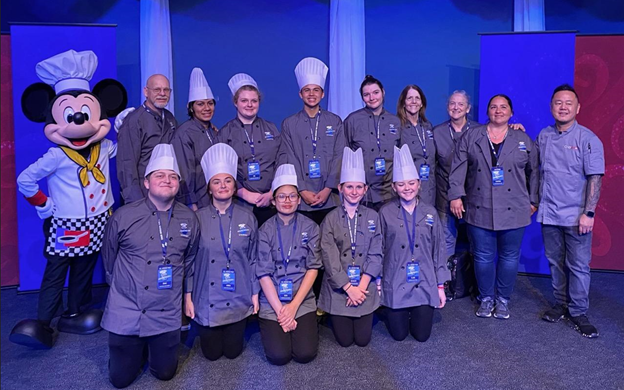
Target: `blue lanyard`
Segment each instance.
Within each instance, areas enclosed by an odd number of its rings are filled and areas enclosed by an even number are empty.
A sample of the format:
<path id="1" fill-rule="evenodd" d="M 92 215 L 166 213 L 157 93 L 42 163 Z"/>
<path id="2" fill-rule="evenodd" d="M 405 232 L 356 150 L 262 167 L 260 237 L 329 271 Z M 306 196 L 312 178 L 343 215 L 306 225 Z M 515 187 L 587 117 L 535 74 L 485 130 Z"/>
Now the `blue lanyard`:
<path id="1" fill-rule="evenodd" d="M 252 160 L 255 161 L 256 161 L 255 154 L 255 149 L 253 137 L 253 122 L 251 125 L 251 139 L 250 137 L 248 131 L 247 133 L 246 125 L 243 124 L 243 128 L 249 144 L 251 149 Z"/>
<path id="2" fill-rule="evenodd" d="M 504 143 L 508 134 L 509 130 L 506 132 L 502 142 L 501 143 L 498 151 L 497 153 L 495 149 L 489 135 L 489 132 L 486 131 L 487 137 L 493 154 L 495 159 L 495 166 L 499 166 L 499 157 L 502 151 Z"/>
<path id="3" fill-rule="evenodd" d="M 349 234 L 350 237 L 351 249 L 353 264 L 355 264 L 355 258 L 357 235 L 357 228 L 358 212 L 357 208 L 355 211 L 354 220 L 354 228 L 352 229 L 349 216 L 343 204 L 343 209 L 345 214 L 345 218 L 347 219 Z"/>
<path id="4" fill-rule="evenodd" d="M 380 137 L 380 127 L 381 115 L 380 113 L 379 118 L 376 122 L 375 120 L 375 116 L 373 113 L 373 119 L 375 128 L 376 138 L 376 143 L 378 148 L 379 154 L 380 158 L 381 156 Z"/>
<path id="5" fill-rule="evenodd" d="M 415 207 L 412 213 L 412 230 L 411 235 L 409 229 L 406 212 L 405 208 L 402 205 L 401 208 L 405 227 L 407 232 L 408 242 L 410 246 L 410 251 L 412 255 L 412 261 L 416 260 L 415 259 L 414 253 L 415 247 L 415 234 L 416 216 L 416 212 L 417 208 Z"/>
<path id="6" fill-rule="evenodd" d="M 292 236 L 288 252 L 286 256 L 284 254 L 284 250 L 282 240 L 281 232 L 279 224 L 280 223 L 277 219 L 280 217 L 276 217 L 276 223 L 279 244 L 282 261 L 285 269 L 286 277 L 287 275 L 287 267 L 290 260 L 293 244 L 295 240 L 296 231 L 297 227 L 297 218 L 295 214 L 294 220 Z"/>
<path id="7" fill-rule="evenodd" d="M 221 221 L 221 214 L 218 209 L 215 208 L 216 212 L 219 217 L 219 223 L 220 233 L 223 249 L 227 259 L 227 264 L 226 266 L 229 271 L 230 265 L 231 239 L 232 231 L 232 225 L 233 205 L 230 206 L 229 221 L 229 227 L 228 240 L 226 245 L 225 237 Z"/>
<path id="8" fill-rule="evenodd" d="M 161 222 L 159 213 L 157 211 L 157 218 L 158 222 L 159 234 L 161 242 L 161 246 L 163 257 L 163 261 L 166 259 L 168 243 L 169 235 L 169 229 L 170 223 L 172 216 L 172 211 L 174 206 L 172 205 L 168 213 L 168 221 L 167 225 L 166 234 L 167 235 L 163 236 L 162 224 Z"/>
<path id="9" fill-rule="evenodd" d="M 316 116 L 316 122 L 314 132 L 312 130 L 312 126 L 311 122 L 312 118 L 309 118 L 309 124 L 311 137 L 312 141 L 313 151 L 313 158 L 316 159 L 316 154 L 318 135 L 318 126 L 320 121 L 320 117 L 321 111 L 319 108 L 319 111 Z"/>
<path id="10" fill-rule="evenodd" d="M 426 161 L 427 159 L 426 136 L 424 127 L 422 125 L 420 121 L 419 121 L 418 125 L 414 127 L 416 131 L 419 141 L 423 151 L 423 156 Z M 422 139 L 418 128 L 420 127 L 422 130 Z"/>

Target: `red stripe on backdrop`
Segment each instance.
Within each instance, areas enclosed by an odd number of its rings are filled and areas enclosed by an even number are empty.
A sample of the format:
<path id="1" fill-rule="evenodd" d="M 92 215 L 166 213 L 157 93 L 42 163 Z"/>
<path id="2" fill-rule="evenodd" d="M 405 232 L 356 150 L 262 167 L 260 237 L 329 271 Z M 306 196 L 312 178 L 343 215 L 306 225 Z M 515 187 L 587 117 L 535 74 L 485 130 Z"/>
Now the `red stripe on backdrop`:
<path id="1" fill-rule="evenodd" d="M 592 268 L 597 269 L 624 270 L 624 207 L 622 207 L 622 198 L 624 194 L 624 36 L 581 36 L 576 39 L 575 77 L 575 88 L 580 97 L 581 109 L 577 118 L 579 123 L 587 127 L 597 135 L 603 143 L 605 151 L 606 171 L 603 180 L 601 195 L 597 210 L 594 230 Z"/>
<path id="2" fill-rule="evenodd" d="M 1 148 L 1 167 L 0 208 L 1 216 L 0 273 L 0 286 L 18 285 L 19 279 L 18 245 L 17 236 L 17 218 L 14 141 L 12 89 L 10 46 L 10 35 L 3 34 L 0 41 L 1 59 L 1 101 L 0 105 L 1 115 L 1 134 L 0 138 Z"/>

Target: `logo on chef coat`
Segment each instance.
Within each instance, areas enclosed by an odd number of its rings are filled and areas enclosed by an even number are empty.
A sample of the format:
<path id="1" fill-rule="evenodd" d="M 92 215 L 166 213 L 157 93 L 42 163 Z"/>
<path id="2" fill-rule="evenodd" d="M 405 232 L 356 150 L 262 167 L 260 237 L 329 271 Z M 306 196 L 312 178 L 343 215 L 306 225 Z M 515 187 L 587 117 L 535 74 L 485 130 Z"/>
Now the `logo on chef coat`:
<path id="1" fill-rule="evenodd" d="M 274 140 L 274 138 L 273 134 L 269 131 L 265 131 L 264 133 L 265 137 L 265 140 L 270 141 Z"/>
<path id="2" fill-rule="evenodd" d="M 434 222 L 434 218 L 432 214 L 426 214 L 426 219 L 425 221 L 427 226 L 433 226 Z"/>
<path id="3" fill-rule="evenodd" d="M 376 229 L 376 225 L 374 220 L 368 220 L 367 223 L 369 232 L 374 233 Z"/>
<path id="4" fill-rule="evenodd" d="M 180 225 L 180 236 L 186 238 L 188 238 L 190 234 L 190 230 L 188 227 L 188 223 L 186 222 L 181 222 Z"/>
<path id="5" fill-rule="evenodd" d="M 302 232 L 301 235 L 301 244 L 303 245 L 307 245 L 309 241 L 308 233 L 306 232 Z"/>
<path id="6" fill-rule="evenodd" d="M 431 130 L 427 130 L 426 132 L 429 139 L 433 139 L 434 138 L 433 136 L 433 132 Z"/>
<path id="7" fill-rule="evenodd" d="M 65 229 L 57 226 L 56 233 L 55 249 L 60 251 L 63 250 L 67 250 L 71 247 L 85 247 L 89 246 L 90 242 L 90 230 L 79 231 L 81 230 L 74 231 Z"/>
<path id="8" fill-rule="evenodd" d="M 518 149 L 521 151 L 526 152 L 527 150 L 526 145 L 524 141 L 519 141 Z"/>
<path id="9" fill-rule="evenodd" d="M 335 132 L 335 131 L 332 126 L 326 126 L 326 136 L 334 136 Z"/>
<path id="10" fill-rule="evenodd" d="M 389 124 L 389 130 L 391 134 L 395 134 L 397 133 L 397 129 L 396 129 L 394 124 Z"/>
<path id="11" fill-rule="evenodd" d="M 248 237 L 250 236 L 250 228 L 245 224 L 238 224 L 238 234 L 239 236 Z"/>

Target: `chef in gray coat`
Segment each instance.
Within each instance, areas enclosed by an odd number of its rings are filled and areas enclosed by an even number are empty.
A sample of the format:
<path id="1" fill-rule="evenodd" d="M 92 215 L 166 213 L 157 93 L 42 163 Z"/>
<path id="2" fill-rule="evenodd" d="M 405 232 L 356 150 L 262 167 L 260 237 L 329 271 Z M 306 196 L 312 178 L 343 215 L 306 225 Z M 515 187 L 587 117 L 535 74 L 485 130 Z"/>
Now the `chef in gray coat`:
<path id="1" fill-rule="evenodd" d="M 336 207 L 340 202 L 337 191 L 340 167 L 340 161 L 345 144 L 342 122 L 340 117 L 328 111 L 321 110 L 320 103 L 324 95 L 325 82 L 328 71 L 327 65 L 315 58 L 309 57 L 300 61 L 295 70 L 300 96 L 304 104 L 303 110 L 283 120 L 281 134 L 282 140 L 281 147 L 289 163 L 295 166 L 298 179 L 298 187 L 302 200 L 299 208 L 300 212 L 320 224 L 329 211 Z"/>
<path id="2" fill-rule="evenodd" d="M 383 254 L 382 305 L 386 307 L 385 313 L 386 325 L 392 337 L 398 341 L 404 340 L 409 333 L 418 341 L 423 342 L 428 340 L 432 330 L 434 308 L 443 308 L 447 299 L 444 290 L 444 282 L 451 278 L 446 265 L 443 230 L 434 206 L 421 201 L 417 196 L 419 189 L 419 179 L 418 172 L 408 145 L 403 145 L 400 150 L 396 147 L 394 152 L 393 187 L 399 198 L 384 205 L 379 214 L 383 236 Z"/>
<path id="3" fill-rule="evenodd" d="M 214 96 L 201 69 L 195 68 L 191 71 L 187 111 L 190 119 L 182 124 L 174 134 L 172 141 L 180 166 L 182 178 L 179 200 L 195 211 L 210 204 L 210 198 L 206 189 L 206 183 L 201 166 L 201 158 L 209 147 L 216 143 L 217 129 L 212 122 L 216 104 Z"/>
<path id="4" fill-rule="evenodd" d="M 218 132 L 217 141 L 230 145 L 236 152 L 239 158 L 238 164 L 237 195 L 240 204 L 252 210 L 257 219 L 259 226 L 276 213 L 270 203 L 272 196 L 270 189 L 276 167 L 283 161 L 279 156 L 281 136 L 274 124 L 257 116 L 259 109 L 261 97 L 256 81 L 250 76 L 241 72 L 233 76 L 228 83 L 237 111 L 237 117 L 229 122 Z"/>
<path id="5" fill-rule="evenodd" d="M 425 115 L 427 104 L 427 100 L 421 88 L 416 85 L 409 85 L 404 88 L 399 97 L 397 105 L 397 115 L 401 121 L 400 138 L 400 144 L 403 145 L 407 144 L 412 154 L 415 165 L 419 171 L 420 182 L 419 197 L 420 201 L 424 202 L 430 205 L 435 205 L 436 193 L 436 148 L 433 135 L 431 122 L 428 121 Z"/>
<path id="6" fill-rule="evenodd" d="M 150 158 L 153 148 L 158 144 L 164 143 L 169 144 L 173 137 L 177 124 L 175 117 L 166 107 L 169 102 L 171 91 L 169 80 L 163 75 L 156 74 L 149 77 L 143 91 L 146 99 L 142 105 L 135 110 L 127 109 L 123 114 L 128 113 L 120 127 L 118 135 L 117 172 L 122 198 L 126 204 L 143 198 L 148 194 L 142 182 L 145 175 L 145 170 Z"/>
<path id="7" fill-rule="evenodd" d="M 178 363 L 178 346 L 180 342 L 180 330 L 183 287 L 191 282 L 199 235 L 199 225 L 195 214 L 184 205 L 174 201 L 179 188 L 180 173 L 172 145 L 160 144 L 155 147 L 145 171 L 144 184 L 147 190 L 147 197 L 126 205 L 116 211 L 107 224 L 102 252 L 103 264 L 110 289 L 101 327 L 109 331 L 109 377 L 112 384 L 118 388 L 129 386 L 139 374 L 147 358 L 152 374 L 160 380 L 169 380 L 175 375 Z"/>
<path id="8" fill-rule="evenodd" d="M 508 121 L 514 111 L 509 96 L 499 94 L 491 98 L 488 104 L 489 124 L 474 129 L 462 136 L 455 151 L 450 174 L 450 186 L 448 194 L 451 212 L 458 218 L 462 218 L 464 211 L 475 262 L 475 273 L 479 290 L 481 303 L 475 314 L 480 317 L 506 319 L 510 316 L 508 304 L 516 279 L 521 245 L 525 227 L 530 224 L 532 214 L 537 210 L 539 177 L 538 164 L 538 155 L 533 142 L 525 132 L 510 130 Z M 498 263 L 493 262 L 498 250 Z"/>
<path id="9" fill-rule="evenodd" d="M 346 146 L 343 153 L 341 176 L 339 189 L 343 199 L 342 206 L 331 211 L 321 225 L 321 241 L 322 259 L 325 270 L 318 304 L 319 308 L 330 314 L 334 336 L 341 347 L 348 347 L 354 343 L 359 346 L 366 346 L 371 341 L 373 313 L 379 307 L 380 297 L 375 282 L 382 270 L 382 236 L 377 212 L 360 204 L 367 190 L 362 150 L 352 151 Z"/>
<path id="10" fill-rule="evenodd" d="M 393 114 L 385 110 L 383 105 L 385 96 L 385 91 L 381 82 L 368 74 L 360 86 L 360 93 L 366 107 L 352 113 L 344 120 L 344 128 L 347 146 L 353 150 L 362 149 L 364 156 L 364 166 L 366 174 L 366 182 L 370 188 L 364 200 L 366 206 L 378 210 L 384 202 L 391 199 L 394 195 L 391 188 L 392 180 L 393 146 L 399 146 L 400 136 L 400 119 Z"/>
<path id="11" fill-rule="evenodd" d="M 260 287 L 254 271 L 257 258 L 257 222 L 250 210 L 233 202 L 236 186 L 235 180 L 238 157 L 233 149 L 225 144 L 216 144 L 206 151 L 201 162 L 211 199 L 211 205 L 202 209 L 197 212 L 201 228 L 201 238 L 198 249 L 193 282 L 185 294 L 185 314 L 194 320 L 194 326 L 199 333 L 201 348 L 205 357 L 212 361 L 224 356 L 230 359 L 236 358 L 242 353 L 247 318 L 258 311 L 258 295 Z"/>
<path id="12" fill-rule="evenodd" d="M 296 211 L 301 200 L 297 191 L 298 180 L 295 168 L 292 164 L 284 164 L 278 167 L 272 184 L 273 202 L 277 209 L 277 215 L 272 217 L 260 228 L 256 273 L 261 286 L 259 322 L 262 341 L 267 359 L 273 365 L 284 365 L 292 359 L 300 363 L 308 363 L 316 357 L 318 346 L 318 332 L 316 316 L 316 302 L 312 287 L 321 266 L 320 237 L 318 224 Z"/>

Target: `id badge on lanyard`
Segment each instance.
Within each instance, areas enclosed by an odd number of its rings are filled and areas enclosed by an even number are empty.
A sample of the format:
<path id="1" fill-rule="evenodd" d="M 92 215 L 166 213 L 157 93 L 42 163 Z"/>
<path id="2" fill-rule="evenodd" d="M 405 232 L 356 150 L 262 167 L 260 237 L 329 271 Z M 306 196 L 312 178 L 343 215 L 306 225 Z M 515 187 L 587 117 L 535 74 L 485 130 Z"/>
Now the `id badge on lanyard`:
<path id="1" fill-rule="evenodd" d="M 348 278 L 349 276 L 349 281 L 352 286 L 357 286 L 360 284 L 361 276 L 361 269 L 359 265 L 349 265 L 347 270 Z"/>
<path id="2" fill-rule="evenodd" d="M 314 179 L 321 178 L 321 175 L 320 162 L 318 159 L 314 159 L 309 161 L 309 167 L 308 165 L 309 174 L 309 178 Z"/>
<path id="3" fill-rule="evenodd" d="M 157 286 L 158 290 L 168 289 L 172 289 L 172 265 L 158 265 L 158 273 Z"/>
<path id="4" fill-rule="evenodd" d="M 409 283 L 419 283 L 419 278 L 420 272 L 419 263 L 417 262 L 411 261 L 413 262 L 408 262 L 406 266 L 406 281 Z"/>
<path id="5" fill-rule="evenodd" d="M 419 177 L 421 181 L 427 181 L 429 180 L 430 172 L 430 166 L 427 164 L 421 164 L 420 166 L 419 173 Z"/>
<path id="6" fill-rule="evenodd" d="M 502 167 L 496 166 L 491 169 L 492 185 L 495 186 L 503 186 L 504 184 L 504 170 Z"/>
<path id="7" fill-rule="evenodd" d="M 254 162 L 248 162 L 247 166 L 248 176 L 248 180 L 251 181 L 259 181 L 260 179 L 260 166 L 259 162 L 252 161 Z"/>
<path id="8" fill-rule="evenodd" d="M 233 292 L 236 290 L 236 275 L 234 270 L 232 269 L 222 269 L 222 290 L 226 291 Z"/>
<path id="9" fill-rule="evenodd" d="M 292 300 L 293 296 L 293 284 L 292 279 L 282 279 L 279 281 L 278 290 L 278 294 L 280 301 L 285 302 L 289 302 Z"/>
<path id="10" fill-rule="evenodd" d="M 376 176 L 384 176 L 386 172 L 386 163 L 385 158 L 379 157 L 381 158 L 376 158 L 374 163 L 375 173 Z"/>
<path id="11" fill-rule="evenodd" d="M 415 207 L 412 213 L 412 228 L 411 233 L 408 224 L 407 214 L 405 208 L 401 206 L 402 214 L 408 240 L 408 244 L 410 248 L 410 252 L 412 257 L 411 261 L 406 264 L 406 281 L 409 283 L 419 283 L 419 277 L 420 271 L 419 266 L 419 262 L 415 260 L 415 256 L 414 249 L 415 251 L 416 225 L 416 216 L 417 210 Z"/>

